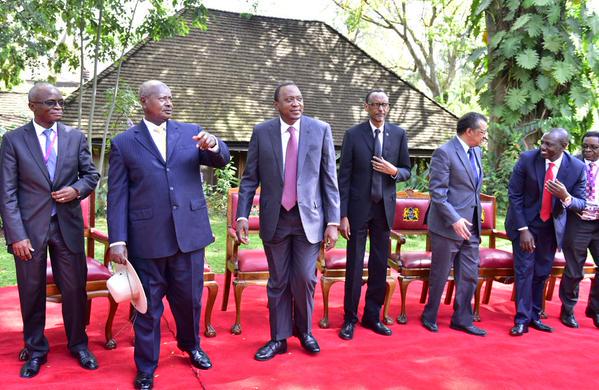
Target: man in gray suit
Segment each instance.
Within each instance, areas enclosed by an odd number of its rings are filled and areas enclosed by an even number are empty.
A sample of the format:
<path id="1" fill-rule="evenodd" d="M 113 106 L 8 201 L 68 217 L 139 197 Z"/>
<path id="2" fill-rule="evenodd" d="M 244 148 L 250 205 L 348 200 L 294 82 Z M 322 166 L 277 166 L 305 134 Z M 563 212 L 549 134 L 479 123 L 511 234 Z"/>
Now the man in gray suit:
<path id="1" fill-rule="evenodd" d="M 91 370 L 98 368 L 97 361 L 88 348 L 88 340 L 85 330 L 87 262 L 84 250 L 83 223 L 80 199 L 87 197 L 95 188 L 99 175 L 92 161 L 85 137 L 81 131 L 67 126 L 60 122 L 63 112 L 64 101 L 59 90 L 50 84 L 38 83 L 28 93 L 29 107 L 34 115 L 34 120 L 4 136 L 0 153 L 0 208 L 8 251 L 14 255 L 23 326 L 24 339 L 28 357 L 20 372 L 21 377 L 30 378 L 38 374 L 41 367 L 47 360 L 49 349 L 48 341 L 44 335 L 45 315 L 47 254 L 49 249 L 54 279 L 60 290 L 63 298 L 62 306 L 63 318 L 70 351 L 83 368 Z"/>
<path id="2" fill-rule="evenodd" d="M 487 332 L 473 325 L 473 315 L 472 300 L 476 287 L 478 277 L 481 216 L 480 193 L 483 175 L 480 145 L 486 138 L 487 130 L 487 120 L 483 115 L 471 112 L 460 118 L 457 125 L 457 135 L 434 152 L 431 160 L 429 189 L 431 196 L 431 204 L 427 214 L 427 222 L 431 239 L 432 250 L 431 269 L 429 279 L 430 295 L 421 318 L 422 325 L 432 332 L 438 332 L 437 317 L 442 294 L 452 266 L 456 285 L 456 294 L 450 328 L 479 336 L 485 336 Z"/>
<path id="3" fill-rule="evenodd" d="M 246 167 L 240 184 L 237 214 L 237 237 L 243 243 L 248 243 L 248 218 L 256 188 L 261 185 L 260 208 L 260 232 L 267 258 L 270 276 L 267 287 L 271 340 L 256 352 L 255 359 L 261 361 L 268 360 L 287 351 L 287 340 L 293 333 L 299 337 L 302 347 L 310 353 L 318 353 L 321 349 L 312 334 L 313 295 L 316 283 L 315 265 L 324 235 L 325 249 L 333 248 L 337 239 L 340 216 L 340 203 L 336 176 L 335 153 L 330 126 L 326 123 L 303 115 L 303 96 L 294 82 L 284 82 L 277 87 L 274 94 L 274 106 L 281 116 L 256 125 L 253 131 L 248 150 Z"/>

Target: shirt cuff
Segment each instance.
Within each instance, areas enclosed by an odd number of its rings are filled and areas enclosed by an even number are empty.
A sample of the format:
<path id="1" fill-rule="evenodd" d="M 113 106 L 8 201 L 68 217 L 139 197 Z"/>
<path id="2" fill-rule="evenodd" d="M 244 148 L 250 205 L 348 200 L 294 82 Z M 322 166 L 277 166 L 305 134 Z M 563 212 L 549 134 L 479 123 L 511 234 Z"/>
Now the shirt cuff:
<path id="1" fill-rule="evenodd" d="M 248 218 L 242 217 L 240 217 L 235 220 L 238 222 L 242 220 L 248 221 Z"/>
<path id="2" fill-rule="evenodd" d="M 568 196 L 565 200 L 561 201 L 562 205 L 565 207 L 563 208 L 567 208 L 571 205 L 572 201 L 572 197 L 570 196 Z"/>
<path id="3" fill-rule="evenodd" d="M 122 245 L 126 245 L 126 242 L 124 241 L 118 241 L 113 243 L 112 243 L 108 246 L 111 248 L 115 246 Z"/>
<path id="4" fill-rule="evenodd" d="M 331 222 L 326 225 L 328 226 L 335 226 L 339 227 L 341 225 L 339 224 L 341 223 Z"/>
<path id="5" fill-rule="evenodd" d="M 528 228 L 529 227 L 525 226 L 517 229 L 519 230 L 517 231 L 521 231 L 528 230 Z"/>
<path id="6" fill-rule="evenodd" d="M 396 180 L 396 182 L 398 177 L 400 173 L 399 167 L 398 169 L 396 166 L 396 174 L 394 175 L 390 175 L 392 179 Z"/>

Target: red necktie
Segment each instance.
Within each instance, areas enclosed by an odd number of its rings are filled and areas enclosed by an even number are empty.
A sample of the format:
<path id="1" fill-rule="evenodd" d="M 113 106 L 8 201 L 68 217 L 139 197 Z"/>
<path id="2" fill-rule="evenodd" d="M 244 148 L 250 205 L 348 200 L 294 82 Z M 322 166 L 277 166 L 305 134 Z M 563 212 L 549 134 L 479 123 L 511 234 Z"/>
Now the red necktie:
<path id="1" fill-rule="evenodd" d="M 294 207 L 297 201 L 297 168 L 298 146 L 298 142 L 296 134 L 295 135 L 296 130 L 293 126 L 288 128 L 290 135 L 286 150 L 285 163 L 284 183 L 282 199 L 282 206 L 288 211 Z"/>
<path id="2" fill-rule="evenodd" d="M 553 168 L 555 164 L 551 162 L 546 172 L 543 189 L 542 203 L 540 215 L 541 220 L 544 222 L 548 221 L 550 219 L 552 211 L 552 197 L 551 193 L 547 190 L 545 186 L 548 181 L 554 179 Z"/>

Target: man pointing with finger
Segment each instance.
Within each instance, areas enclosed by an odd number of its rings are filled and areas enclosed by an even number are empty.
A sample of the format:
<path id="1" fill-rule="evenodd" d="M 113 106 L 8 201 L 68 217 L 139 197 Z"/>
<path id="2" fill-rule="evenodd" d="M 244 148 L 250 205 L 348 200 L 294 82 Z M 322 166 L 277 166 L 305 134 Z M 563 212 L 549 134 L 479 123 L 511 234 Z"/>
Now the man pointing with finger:
<path id="1" fill-rule="evenodd" d="M 422 325 L 432 332 L 438 332 L 437 316 L 444 287 L 453 265 L 456 288 L 454 311 L 450 324 L 450 328 L 478 336 L 485 336 L 487 332 L 473 325 L 473 311 L 472 300 L 476 288 L 478 277 L 481 218 L 480 192 L 482 184 L 483 174 L 480 145 L 486 139 L 487 133 L 487 119 L 481 114 L 471 112 L 458 119 L 456 136 L 434 152 L 431 159 L 429 188 L 431 197 L 431 203 L 427 214 L 432 250 L 431 268 L 429 279 L 430 291 L 429 298 L 421 318 Z"/>
<path id="2" fill-rule="evenodd" d="M 171 120 L 173 105 L 170 89 L 161 81 L 151 80 L 141 84 L 139 95 L 145 118 L 138 124 L 112 139 L 108 180 L 108 207 L 107 211 L 111 261 L 123 264 L 129 259 L 139 275 L 148 301 L 148 308 L 145 314 L 138 313 L 134 322 L 135 338 L 135 359 L 137 374 L 134 384 L 136 388 L 148 389 L 153 387 L 153 379 L 160 352 L 160 321 L 164 309 L 162 299 L 166 295 L 177 326 L 177 346 L 189 355 L 192 366 L 202 369 L 209 369 L 213 365 L 199 343 L 199 327 L 203 286 L 204 248 L 213 241 L 202 184 L 200 166 L 223 167 L 231 160 L 226 144 L 197 125 Z"/>

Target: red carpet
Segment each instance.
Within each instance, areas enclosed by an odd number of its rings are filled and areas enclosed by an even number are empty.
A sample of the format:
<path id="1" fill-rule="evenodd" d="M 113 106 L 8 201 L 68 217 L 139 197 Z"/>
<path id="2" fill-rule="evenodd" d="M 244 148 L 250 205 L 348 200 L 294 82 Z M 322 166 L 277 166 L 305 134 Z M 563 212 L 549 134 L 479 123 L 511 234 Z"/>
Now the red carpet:
<path id="1" fill-rule="evenodd" d="M 533 330 L 519 339 L 508 336 L 514 310 L 510 300 L 511 286 L 495 285 L 490 305 L 482 305 L 480 326 L 490 332 L 484 339 L 448 329 L 451 307 L 443 304 L 439 318 L 440 332 L 434 335 L 423 328 L 418 321 L 423 306 L 418 303 L 420 284 L 412 283 L 408 303 L 409 324 L 403 325 L 393 324 L 393 337 L 383 337 L 361 327 L 357 328 L 354 340 L 347 342 L 338 338 L 337 333 L 342 322 L 342 284 L 336 284 L 331 290 L 331 329 L 321 329 L 316 326 L 322 314 L 321 289 L 317 287 L 314 333 L 323 351 L 317 356 L 310 356 L 303 351 L 295 337 L 289 341 L 289 352 L 268 362 L 256 362 L 252 355 L 269 337 L 265 289 L 258 287 L 247 288 L 244 295 L 242 313 L 243 335 L 235 336 L 228 332 L 234 320 L 234 303 L 232 298 L 227 312 L 220 312 L 221 295 L 218 299 L 212 318 L 218 334 L 215 338 L 202 338 L 202 346 L 213 360 L 214 368 L 203 372 L 192 367 L 184 354 L 177 349 L 173 335 L 174 323 L 169 310 L 162 323 L 163 346 L 154 385 L 158 389 L 179 389 L 202 388 L 213 389 L 328 388 L 335 389 L 406 388 L 479 389 L 483 388 L 506 389 L 574 388 L 579 389 L 595 389 L 599 387 L 599 370 L 597 362 L 599 347 L 599 331 L 584 314 L 590 281 L 586 280 L 581 283 L 581 301 L 575 310 L 581 329 L 567 329 L 559 321 L 559 298 L 547 303 L 548 324 L 556 328 L 552 335 Z M 103 348 L 103 326 L 107 305 L 103 299 L 95 299 L 92 310 L 92 323 L 89 328 L 90 347 L 99 359 L 100 369 L 90 372 L 82 370 L 67 351 L 59 305 L 49 303 L 46 330 L 51 346 L 48 362 L 37 377 L 29 380 L 20 379 L 18 375 L 21 364 L 16 356 L 22 346 L 21 321 L 16 287 L 0 288 L 0 365 L 0 387 L 4 389 L 26 388 L 71 389 L 131 389 L 135 372 L 132 343 L 133 331 L 126 321 L 127 307 L 121 304 L 114 327 L 118 348 L 109 352 Z M 396 316 L 399 311 L 399 293 L 396 289 L 391 314 Z"/>

